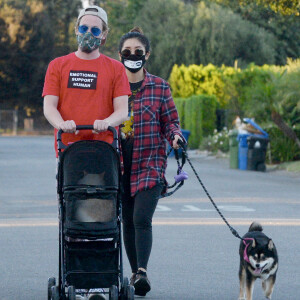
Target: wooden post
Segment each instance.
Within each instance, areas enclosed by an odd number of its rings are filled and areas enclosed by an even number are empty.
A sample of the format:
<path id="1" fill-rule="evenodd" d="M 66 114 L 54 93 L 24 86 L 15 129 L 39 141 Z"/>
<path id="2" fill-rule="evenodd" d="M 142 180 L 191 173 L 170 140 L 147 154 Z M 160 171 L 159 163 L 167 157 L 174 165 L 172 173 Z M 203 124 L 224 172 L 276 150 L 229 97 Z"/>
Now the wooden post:
<path id="1" fill-rule="evenodd" d="M 17 135 L 18 119 L 18 112 L 17 110 L 13 110 L 13 135 Z"/>
<path id="2" fill-rule="evenodd" d="M 33 130 L 33 118 L 25 118 L 24 121 L 24 130 L 28 132 L 34 131 Z"/>

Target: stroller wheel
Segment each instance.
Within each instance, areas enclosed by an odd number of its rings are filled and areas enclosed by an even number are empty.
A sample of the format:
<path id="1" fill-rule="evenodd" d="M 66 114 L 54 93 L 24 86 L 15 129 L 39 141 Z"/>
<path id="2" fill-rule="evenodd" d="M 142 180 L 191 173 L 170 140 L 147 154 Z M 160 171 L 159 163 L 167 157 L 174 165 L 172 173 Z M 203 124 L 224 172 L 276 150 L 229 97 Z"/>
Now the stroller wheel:
<path id="1" fill-rule="evenodd" d="M 48 300 L 51 300 L 51 296 L 52 294 L 51 290 L 52 286 L 55 286 L 56 284 L 56 279 L 53 277 L 52 277 L 48 279 Z"/>
<path id="2" fill-rule="evenodd" d="M 52 286 L 51 289 L 51 300 L 60 300 L 59 290 L 58 286 Z"/>
<path id="3" fill-rule="evenodd" d="M 126 292 L 127 294 L 126 290 L 128 285 L 129 285 L 129 281 L 127 277 L 123 277 L 123 281 L 121 287 L 121 299 L 122 299 L 126 300 L 127 299 L 126 296 Z"/>
<path id="4" fill-rule="evenodd" d="M 118 287 L 114 285 L 110 287 L 109 292 L 109 300 L 118 300 L 119 296 L 118 298 L 119 295 L 117 294 L 119 294 Z"/>
<path id="5" fill-rule="evenodd" d="M 73 286 L 69 286 L 68 289 L 68 300 L 76 300 L 76 294 L 75 287 Z"/>
<path id="6" fill-rule="evenodd" d="M 131 285 L 127 285 L 126 290 L 126 294 L 127 298 L 125 299 L 130 300 L 134 300 L 135 290 L 133 286 Z"/>
<path id="7" fill-rule="evenodd" d="M 128 277 L 124 277 L 123 280 L 122 284 L 122 288 L 124 288 L 124 291 L 129 284 L 129 281 Z"/>

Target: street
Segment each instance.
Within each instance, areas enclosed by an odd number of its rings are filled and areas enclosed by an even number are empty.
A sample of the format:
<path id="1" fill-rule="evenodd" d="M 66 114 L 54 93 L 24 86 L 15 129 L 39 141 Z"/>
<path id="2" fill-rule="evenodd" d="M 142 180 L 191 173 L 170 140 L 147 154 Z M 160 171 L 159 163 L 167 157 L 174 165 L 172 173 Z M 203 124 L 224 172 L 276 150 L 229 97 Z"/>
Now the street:
<path id="1" fill-rule="evenodd" d="M 58 230 L 55 172 L 54 137 L 0 137 L 0 278 L 0 300 L 46 300 L 47 278 L 58 275 Z M 152 289 L 145 299 L 220 300 L 237 300 L 239 293 L 238 271 L 239 265 L 239 240 L 233 236 L 205 194 L 187 162 L 183 169 L 189 174 L 189 178 L 181 189 L 171 196 L 160 200 L 153 221 L 154 242 L 148 269 Z M 264 233 L 274 240 L 279 256 L 279 269 L 272 300 L 298 300 L 300 291 L 300 250 L 299 232 L 300 220 L 299 214 L 300 208 L 300 174 L 293 174 L 282 171 L 268 171 L 264 173 L 229 169 L 229 160 L 191 153 L 190 158 L 201 179 L 222 213 L 228 221 L 241 235 L 245 234 L 253 221 L 258 221 L 264 226 Z M 173 183 L 173 177 L 176 173 L 176 160 L 170 157 L 167 172 L 168 183 Z M 253 299 L 264 299 L 261 284 L 258 280 L 255 285 Z M 126 276 L 131 276 L 127 259 L 124 254 L 124 271 Z"/>

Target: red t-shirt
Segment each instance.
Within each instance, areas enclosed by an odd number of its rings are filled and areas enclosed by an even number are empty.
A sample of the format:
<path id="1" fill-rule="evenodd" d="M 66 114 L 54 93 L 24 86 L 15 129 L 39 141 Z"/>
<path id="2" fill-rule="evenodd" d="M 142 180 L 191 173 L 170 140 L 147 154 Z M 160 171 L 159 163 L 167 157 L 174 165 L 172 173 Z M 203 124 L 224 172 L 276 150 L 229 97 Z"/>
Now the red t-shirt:
<path id="1" fill-rule="evenodd" d="M 50 62 L 46 74 L 42 96 L 53 95 L 59 97 L 58 106 L 58 110 L 65 121 L 70 120 L 74 120 L 77 125 L 93 125 L 95 120 L 102 120 L 110 116 L 113 112 L 113 99 L 120 96 L 131 94 L 130 88 L 124 66 L 118 61 L 101 54 L 99 58 L 91 60 L 86 60 L 78 58 L 74 53 L 57 58 Z M 98 134 L 94 134 L 90 131 L 82 130 L 77 135 L 73 134 L 65 133 L 62 136 L 63 143 L 66 144 L 80 140 L 102 140 L 112 143 L 112 134 L 108 132 Z M 55 128 L 55 149 L 57 155 L 57 148 L 56 135 L 57 131 Z"/>

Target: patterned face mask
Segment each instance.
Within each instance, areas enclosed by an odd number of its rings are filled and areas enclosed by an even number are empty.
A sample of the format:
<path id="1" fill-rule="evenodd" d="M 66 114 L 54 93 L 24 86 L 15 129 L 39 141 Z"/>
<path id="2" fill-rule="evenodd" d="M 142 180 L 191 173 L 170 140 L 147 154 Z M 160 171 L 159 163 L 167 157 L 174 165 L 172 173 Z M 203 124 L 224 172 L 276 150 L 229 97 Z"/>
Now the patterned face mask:
<path id="1" fill-rule="evenodd" d="M 100 46 L 101 42 L 101 38 L 97 38 L 93 36 L 91 32 L 87 32 L 81 35 L 77 35 L 77 41 L 79 46 L 82 51 L 86 53 L 90 53 L 96 49 L 98 49 Z"/>

